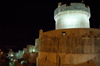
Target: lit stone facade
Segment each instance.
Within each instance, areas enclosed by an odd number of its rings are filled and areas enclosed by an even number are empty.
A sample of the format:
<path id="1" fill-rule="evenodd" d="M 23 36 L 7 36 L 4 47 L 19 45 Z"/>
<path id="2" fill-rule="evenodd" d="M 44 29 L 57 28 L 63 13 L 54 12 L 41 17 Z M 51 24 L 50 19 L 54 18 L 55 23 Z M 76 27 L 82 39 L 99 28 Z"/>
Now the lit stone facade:
<path id="1" fill-rule="evenodd" d="M 91 15 L 89 6 L 85 6 L 85 4 L 81 3 L 72 3 L 69 5 L 63 4 L 65 5 L 61 5 L 61 3 L 60 3 L 54 13 L 54 18 L 56 22 L 56 30 L 46 31 L 48 32 L 43 32 L 43 30 L 40 30 L 39 33 L 39 41 L 35 43 L 39 44 L 36 47 L 37 52 L 38 50 L 38 56 L 36 62 L 37 60 L 37 66 L 99 66 L 100 64 L 100 48 L 100 29 L 98 29 L 90 28 L 89 19 Z M 98 57 L 99 59 L 97 59 Z"/>
<path id="2" fill-rule="evenodd" d="M 11 57 L 13 58 L 14 56 L 14 53 L 11 48 L 10 51 L 8 53 L 8 57 L 12 58 Z"/>
<path id="3" fill-rule="evenodd" d="M 36 63 L 36 59 L 38 55 L 38 53 L 37 52 L 34 52 L 30 53 L 30 58 L 29 62 L 32 63 Z"/>
<path id="4" fill-rule="evenodd" d="M 90 28 L 90 25 L 89 20 L 91 13 L 90 15 L 90 10 L 89 6 L 85 6 L 85 4 L 81 3 L 71 3 L 70 5 L 64 4 L 65 5 L 60 5 L 56 10 L 55 8 L 54 14 L 54 18 L 56 22 L 55 23 L 56 29 L 62 29 L 75 28 Z"/>
<path id="5" fill-rule="evenodd" d="M 23 57 L 24 51 L 22 50 L 18 50 L 18 52 L 15 52 L 15 57 L 13 58 L 18 59 L 24 58 Z"/>
<path id="6" fill-rule="evenodd" d="M 27 45 L 27 53 L 35 52 L 35 46 L 33 45 Z"/>
<path id="7" fill-rule="evenodd" d="M 35 39 L 35 52 L 38 52 L 39 48 L 39 38 Z"/>
<path id="8" fill-rule="evenodd" d="M 65 65 L 65 66 L 69 64 L 69 65 L 72 64 L 78 64 L 83 63 L 92 59 L 96 56 L 97 53 L 99 53 L 100 41 L 100 30 L 98 29 L 93 29 L 86 28 L 82 29 L 70 29 L 54 30 L 46 32 L 40 34 L 39 43 L 39 49 L 38 64 L 39 62 L 38 66 L 42 65 L 42 64 L 46 66 L 50 65 L 51 63 L 51 66 L 54 66 L 52 65 L 56 66 L 60 64 L 61 66 L 64 65 Z"/>

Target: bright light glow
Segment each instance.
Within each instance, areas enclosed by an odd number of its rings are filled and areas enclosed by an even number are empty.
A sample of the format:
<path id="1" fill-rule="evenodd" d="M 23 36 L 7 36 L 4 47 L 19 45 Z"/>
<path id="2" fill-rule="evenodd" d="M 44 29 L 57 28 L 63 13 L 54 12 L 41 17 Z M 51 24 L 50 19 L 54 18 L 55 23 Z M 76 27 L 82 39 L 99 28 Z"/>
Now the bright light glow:
<path id="1" fill-rule="evenodd" d="M 22 60 L 24 61 L 21 61 L 21 64 L 25 63 L 27 61 Z"/>
<path id="2" fill-rule="evenodd" d="M 11 61 L 13 60 L 12 58 Z"/>
<path id="3" fill-rule="evenodd" d="M 11 54 L 11 58 L 12 57 L 15 55 Z"/>
<path id="4" fill-rule="evenodd" d="M 14 59 L 14 63 L 16 60 L 17 59 Z"/>
<path id="5" fill-rule="evenodd" d="M 0 53 L 3 54 L 3 52 Z"/>
<path id="6" fill-rule="evenodd" d="M 33 49 L 33 52 L 35 52 L 35 49 Z"/>
<path id="7" fill-rule="evenodd" d="M 23 61 L 21 61 L 21 64 L 23 64 Z"/>
<path id="8" fill-rule="evenodd" d="M 56 29 L 62 29 L 75 28 L 90 28 L 89 21 L 89 16 L 87 14 L 80 12 L 75 12 L 65 13 L 65 11 L 63 15 L 63 13 L 58 15 L 55 17 L 56 25 Z"/>

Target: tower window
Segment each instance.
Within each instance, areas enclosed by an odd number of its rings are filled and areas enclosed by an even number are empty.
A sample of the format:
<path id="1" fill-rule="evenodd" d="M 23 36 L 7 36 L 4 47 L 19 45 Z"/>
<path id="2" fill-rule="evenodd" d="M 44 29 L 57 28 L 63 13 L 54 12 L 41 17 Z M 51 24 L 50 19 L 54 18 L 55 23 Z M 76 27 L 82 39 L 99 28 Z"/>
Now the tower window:
<path id="1" fill-rule="evenodd" d="M 65 35 L 65 32 L 62 32 L 63 35 Z"/>

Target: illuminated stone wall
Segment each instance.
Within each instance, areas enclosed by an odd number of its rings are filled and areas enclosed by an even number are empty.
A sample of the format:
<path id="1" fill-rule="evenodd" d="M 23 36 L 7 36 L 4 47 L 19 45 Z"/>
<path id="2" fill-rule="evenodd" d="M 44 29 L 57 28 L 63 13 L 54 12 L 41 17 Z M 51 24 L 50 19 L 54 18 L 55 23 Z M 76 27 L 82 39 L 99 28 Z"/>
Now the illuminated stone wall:
<path id="1" fill-rule="evenodd" d="M 23 52 L 26 53 L 27 53 L 27 48 L 23 48 Z"/>
<path id="2" fill-rule="evenodd" d="M 58 64 L 62 65 L 60 66 L 64 65 L 66 66 L 68 64 L 79 64 L 90 60 L 96 57 L 96 56 L 100 51 L 99 46 L 100 48 L 100 29 L 91 29 L 86 28 L 82 29 L 70 29 L 54 30 L 42 33 L 41 34 L 39 37 L 39 52 L 37 60 L 37 63 L 39 63 L 38 66 L 42 65 L 49 66 L 47 65 L 56 66 Z"/>
<path id="3" fill-rule="evenodd" d="M 17 50 L 19 51 L 15 53 L 15 57 L 13 58 L 18 59 L 19 59 L 23 58 L 24 52 L 23 50 Z"/>
<path id="4" fill-rule="evenodd" d="M 90 19 L 90 10 L 89 6 L 85 6 L 85 4 L 79 3 L 71 3 L 70 7 L 69 5 L 68 7 L 67 4 L 62 5 L 55 10 L 54 14 L 54 18 L 56 22 L 55 25 L 56 26 L 55 29 L 63 29 L 76 28 L 90 28 L 89 17 Z"/>
<path id="5" fill-rule="evenodd" d="M 35 52 L 35 46 L 33 45 L 27 45 L 27 53 Z"/>
<path id="6" fill-rule="evenodd" d="M 58 12 L 68 11 L 73 10 L 71 11 L 75 10 L 79 10 L 84 11 L 90 14 L 90 10 L 89 6 L 84 5 L 86 4 L 80 3 L 72 3 L 69 5 L 65 4 L 59 6 L 61 7 L 56 8 L 54 12 L 54 17 L 58 14 L 60 13 Z"/>
<path id="7" fill-rule="evenodd" d="M 8 57 L 14 57 L 14 53 L 11 48 L 10 51 L 8 53 Z"/>
<path id="8" fill-rule="evenodd" d="M 36 59 L 38 55 L 38 53 L 37 52 L 34 52 L 30 53 L 30 58 L 29 62 L 32 63 L 36 63 Z"/>
<path id="9" fill-rule="evenodd" d="M 100 53 L 96 54 L 96 57 L 92 59 L 95 61 L 93 62 L 97 65 L 95 66 L 100 66 Z"/>
<path id="10" fill-rule="evenodd" d="M 76 12 L 72 12 L 70 13 L 66 14 L 68 13 L 60 15 L 56 18 L 56 22 L 55 26 L 56 24 L 56 29 L 63 29 L 76 28 L 90 28 L 89 18 L 88 18 L 86 14 L 82 14 L 77 12 L 75 13 Z"/>
<path id="11" fill-rule="evenodd" d="M 39 38 L 35 39 L 35 52 L 38 52 L 39 48 Z"/>

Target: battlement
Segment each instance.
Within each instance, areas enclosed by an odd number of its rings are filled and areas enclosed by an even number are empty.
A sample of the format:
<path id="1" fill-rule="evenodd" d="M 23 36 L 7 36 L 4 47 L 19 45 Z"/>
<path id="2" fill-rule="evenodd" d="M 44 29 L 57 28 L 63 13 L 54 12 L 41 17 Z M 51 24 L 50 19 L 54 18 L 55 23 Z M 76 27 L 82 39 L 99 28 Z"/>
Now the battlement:
<path id="1" fill-rule="evenodd" d="M 62 12 L 69 11 L 67 12 L 74 11 L 79 11 L 86 12 L 89 16 L 90 18 L 90 10 L 89 6 L 84 5 L 86 4 L 80 3 L 72 3 L 69 5 L 65 4 L 61 5 L 61 4 L 57 6 L 59 7 L 55 9 L 54 13 L 54 17 L 60 13 Z"/>

